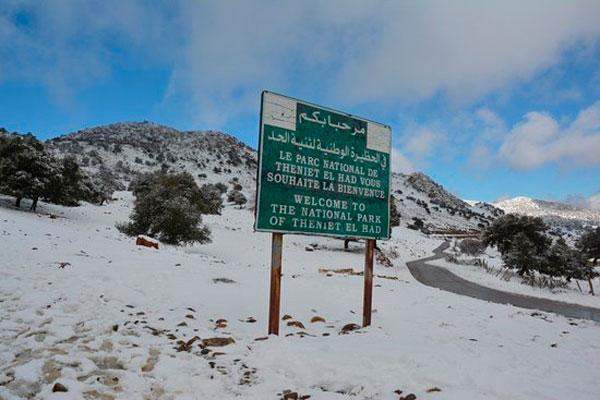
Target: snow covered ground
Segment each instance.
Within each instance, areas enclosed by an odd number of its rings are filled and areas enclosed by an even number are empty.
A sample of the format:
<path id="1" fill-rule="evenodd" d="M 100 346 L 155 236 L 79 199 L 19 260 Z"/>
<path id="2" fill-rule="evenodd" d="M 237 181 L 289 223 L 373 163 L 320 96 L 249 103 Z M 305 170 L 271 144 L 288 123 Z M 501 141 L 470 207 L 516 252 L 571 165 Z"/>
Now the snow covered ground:
<path id="1" fill-rule="evenodd" d="M 302 236 L 285 236 L 281 312 L 293 317 L 281 323 L 281 336 L 266 338 L 270 236 L 252 232 L 252 212 L 227 206 L 222 215 L 205 218 L 213 233 L 213 243 L 186 247 L 161 246 L 159 250 L 137 246 L 114 228 L 115 221 L 125 221 L 130 211 L 131 195 L 120 191 L 118 200 L 105 207 L 86 205 L 75 209 L 41 204 L 42 215 L 0 206 L 0 398 L 87 399 L 278 399 L 285 389 L 316 399 L 398 399 L 397 389 L 421 399 L 600 399 L 600 325 L 483 302 L 422 286 L 412 278 L 403 261 L 425 256 L 441 242 L 407 229 L 395 229 L 393 240 L 382 245 L 387 254 L 397 254 L 392 268 L 376 265 L 373 326 L 341 335 L 340 331 L 345 324 L 361 322 L 362 276 L 319 273 L 319 268 L 363 270 L 362 244 L 353 243 L 347 252 L 339 240 Z M 219 348 L 205 339 L 232 338 L 234 342 Z M 67 387 L 68 392 L 51 392 L 56 381 Z M 286 325 L 289 321 L 299 321 L 304 327 Z M 309 322 L 318 315 L 326 322 Z M 314 252 L 305 248 L 317 243 Z"/>
<path id="2" fill-rule="evenodd" d="M 490 288 L 532 296 L 600 308 L 600 296 L 598 292 L 594 297 L 589 292 L 588 282 L 580 279 L 579 284 L 583 292 L 580 292 L 575 281 L 570 282 L 566 288 L 556 288 L 552 289 L 535 287 L 521 283 L 521 278 L 515 274 L 508 280 L 502 279 L 502 272 L 507 271 L 502 266 L 502 261 L 498 252 L 494 250 L 488 249 L 484 255 L 477 257 L 486 261 L 492 273 L 488 272 L 484 268 L 480 266 L 460 264 L 453 263 L 443 259 L 436 260 L 431 262 L 434 265 L 440 266 L 465 279 Z M 600 288 L 598 287 L 599 280 L 594 278 L 593 283 L 596 293 Z M 459 257 L 459 259 L 471 259 L 474 257 Z"/>

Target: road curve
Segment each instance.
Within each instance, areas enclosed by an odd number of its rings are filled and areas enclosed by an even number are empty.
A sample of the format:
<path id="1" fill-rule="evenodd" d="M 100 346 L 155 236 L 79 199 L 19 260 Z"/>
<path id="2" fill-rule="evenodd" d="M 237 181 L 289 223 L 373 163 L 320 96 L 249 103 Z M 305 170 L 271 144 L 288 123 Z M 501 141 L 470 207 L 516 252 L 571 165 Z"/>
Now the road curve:
<path id="1" fill-rule="evenodd" d="M 600 323 L 600 309 L 574 304 L 529 296 L 506 292 L 479 285 L 461 278 L 444 268 L 433 265 L 427 262 L 445 257 L 443 251 L 449 247 L 449 243 L 445 242 L 433 251 L 434 255 L 406 263 L 410 272 L 416 280 L 425 285 L 461 295 L 500 304 L 511 304 L 517 307 L 554 313 L 567 317 L 593 320 Z"/>

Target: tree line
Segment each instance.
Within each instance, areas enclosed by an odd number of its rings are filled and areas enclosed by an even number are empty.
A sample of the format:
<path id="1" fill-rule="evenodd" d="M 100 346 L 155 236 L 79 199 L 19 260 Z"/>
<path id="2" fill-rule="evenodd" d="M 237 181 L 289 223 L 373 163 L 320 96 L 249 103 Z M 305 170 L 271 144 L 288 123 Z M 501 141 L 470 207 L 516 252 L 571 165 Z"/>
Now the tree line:
<path id="1" fill-rule="evenodd" d="M 202 214 L 220 214 L 223 204 L 223 195 L 231 203 L 243 207 L 247 200 L 236 177 L 232 179 L 232 189 L 227 193 L 228 186 L 222 183 L 198 185 L 190 173 L 172 173 L 167 170 L 162 169 L 155 172 L 139 174 L 130 184 L 129 189 L 135 195 L 134 208 L 129 222 L 118 225 L 119 230 L 129 235 L 145 234 L 170 244 L 191 243 L 195 242 L 204 243 L 210 240 L 210 232 L 202 223 Z M 47 151 L 43 143 L 30 134 L 25 135 L 9 134 L 4 130 L 0 130 L 0 193 L 15 197 L 15 207 L 20 207 L 24 199 L 31 200 L 30 210 L 35 211 L 40 200 L 55 204 L 70 206 L 78 206 L 83 201 L 101 205 L 111 199 L 114 191 L 126 189 L 113 172 L 102 166 L 95 173 L 89 174 L 82 170 L 75 157 L 58 158 Z"/>
<path id="2" fill-rule="evenodd" d="M 111 171 L 103 168 L 93 175 L 89 175 L 82 170 L 74 157 L 57 158 L 48 152 L 43 144 L 32 135 L 0 134 L 0 193 L 15 197 L 15 207 L 21 207 L 22 199 L 31 199 L 30 209 L 35 211 L 40 199 L 51 203 L 69 206 L 77 206 L 82 201 L 98 204 L 102 204 L 112 198 L 113 192 L 119 188 L 119 182 Z"/>
<path id="3" fill-rule="evenodd" d="M 485 246 L 495 246 L 501 254 L 504 265 L 508 268 L 514 269 L 522 276 L 530 276 L 537 273 L 553 277 L 563 278 L 568 282 L 573 279 L 580 280 L 587 280 L 590 287 L 590 292 L 594 294 L 592 279 L 600 275 L 595 268 L 600 258 L 600 227 L 590 229 L 580 236 L 572 247 L 561 237 L 553 238 L 547 234 L 549 228 L 540 217 L 536 217 L 508 214 L 496 219 L 482 234 L 482 241 Z"/>

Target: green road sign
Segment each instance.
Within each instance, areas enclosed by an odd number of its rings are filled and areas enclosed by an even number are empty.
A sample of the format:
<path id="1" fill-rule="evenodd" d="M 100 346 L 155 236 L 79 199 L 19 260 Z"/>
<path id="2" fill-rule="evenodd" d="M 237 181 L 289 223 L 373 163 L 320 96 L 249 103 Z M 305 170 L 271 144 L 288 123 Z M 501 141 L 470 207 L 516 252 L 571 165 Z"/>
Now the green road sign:
<path id="1" fill-rule="evenodd" d="M 353 238 L 389 239 L 389 204 L 391 129 L 387 126 L 326 108 L 265 91 L 262 95 L 259 147 L 259 163 L 255 228 L 258 231 L 311 234 Z"/>

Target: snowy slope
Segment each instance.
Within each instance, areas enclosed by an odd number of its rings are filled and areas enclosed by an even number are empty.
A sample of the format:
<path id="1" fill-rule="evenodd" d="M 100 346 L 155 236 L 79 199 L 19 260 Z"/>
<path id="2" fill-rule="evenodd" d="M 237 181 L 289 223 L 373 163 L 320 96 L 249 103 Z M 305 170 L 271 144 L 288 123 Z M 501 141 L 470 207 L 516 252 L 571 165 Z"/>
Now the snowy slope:
<path id="1" fill-rule="evenodd" d="M 585 221 L 591 224 L 600 224 L 600 212 L 596 210 L 580 207 L 560 202 L 540 200 L 522 196 L 517 197 L 496 202 L 494 205 L 508 213 L 513 213 L 544 217 L 547 216 L 554 216 L 566 219 Z"/>
<path id="2" fill-rule="evenodd" d="M 163 246 L 158 250 L 134 246 L 133 240 L 120 234 L 113 226 L 130 214 L 131 194 L 119 191 L 110 205 L 70 208 L 41 204 L 39 215 L 8 207 L 9 199 L 1 200 L 0 215 L 0 397 L 7 399 L 278 399 L 286 388 L 315 399 L 399 399 L 396 390 L 416 394 L 419 399 L 597 399 L 600 394 L 597 383 L 600 360 L 600 325 L 585 321 L 575 321 L 466 298 L 420 285 L 410 275 L 403 262 L 426 255 L 441 242 L 409 229 L 395 227 L 392 240 L 380 244 L 394 263 L 394 267 L 375 266 L 373 326 L 343 335 L 339 334 L 344 324 L 361 322 L 362 276 L 318 273 L 320 268 L 362 270 L 364 245 L 351 243 L 351 251 L 344 251 L 340 240 L 285 235 L 281 312 L 304 324 L 304 328 L 288 326 L 282 321 L 281 336 L 261 340 L 266 334 L 270 235 L 252 232 L 252 212 L 227 206 L 222 215 L 205 218 L 213 233 L 213 243 L 186 247 Z M 200 348 L 201 338 L 234 338 L 228 346 Z M 50 392 L 56 381 L 68 387 L 66 393 Z M 308 244 L 316 244 L 316 251 L 305 251 Z M 315 315 L 327 321 L 310 323 Z"/>
<path id="3" fill-rule="evenodd" d="M 507 269 L 504 265 L 499 252 L 494 248 L 487 248 L 483 254 L 476 256 L 477 259 L 485 261 L 486 267 L 472 263 L 474 257 L 462 254 L 456 246 L 456 240 L 450 250 L 445 251 L 452 255 L 454 260 L 459 260 L 451 262 L 447 259 L 440 259 L 431 262 L 432 264 L 443 267 L 455 274 L 469 281 L 491 288 L 509 292 L 522 294 L 534 297 L 543 298 L 594 307 L 600 309 L 600 296 L 590 294 L 587 280 L 572 280 L 566 283 L 564 287 L 556 287 L 552 289 L 545 287 L 533 286 L 523 283 L 523 279 L 516 271 Z M 592 283 L 596 285 L 597 279 Z"/>
<path id="4" fill-rule="evenodd" d="M 174 172 L 187 171 L 195 177 L 199 184 L 221 182 L 226 184 L 236 177 L 248 195 L 253 191 L 256 174 L 256 152 L 230 135 L 214 131 L 189 131 L 181 132 L 168 127 L 147 122 L 139 123 L 119 123 L 82 130 L 50 140 L 47 145 L 51 152 L 60 156 L 71 155 L 76 157 L 84 169 L 93 172 L 101 168 L 106 168 L 116 173 L 125 183 L 131 181 L 136 173 L 152 171 L 163 168 Z"/>
<path id="5" fill-rule="evenodd" d="M 587 227 L 594 226 L 600 226 L 600 209 L 585 208 L 559 202 L 534 199 L 528 197 L 520 196 L 496 202 L 494 205 L 507 213 L 512 213 L 540 217 L 548 224 L 559 234 L 564 235 L 576 236 Z"/>
<path id="6" fill-rule="evenodd" d="M 423 173 L 414 173 L 409 175 L 397 174 L 392 174 L 392 194 L 402 218 L 409 221 L 418 218 L 426 222 L 426 226 L 432 231 L 441 230 L 481 230 L 497 217 L 503 214 L 502 211 L 486 203 L 478 203 L 471 205 L 448 192 L 440 185 L 436 183 Z"/>
<path id="7" fill-rule="evenodd" d="M 231 136 L 218 132 L 181 132 L 171 128 L 147 122 L 129 122 L 89 128 L 56 138 L 47 142 L 49 149 L 58 156 L 73 155 L 91 172 L 103 167 L 112 170 L 126 183 L 132 179 L 135 173 L 165 168 L 175 171 L 188 171 L 196 178 L 199 184 L 222 182 L 228 185 L 234 177 L 241 183 L 247 196 L 252 196 L 255 185 L 257 156 L 255 151 Z M 451 194 L 424 174 L 416 173 L 410 175 L 392 174 L 392 192 L 404 226 L 414 224 L 414 218 L 422 219 L 429 230 L 480 230 L 502 212 L 490 205 L 470 205 Z"/>

